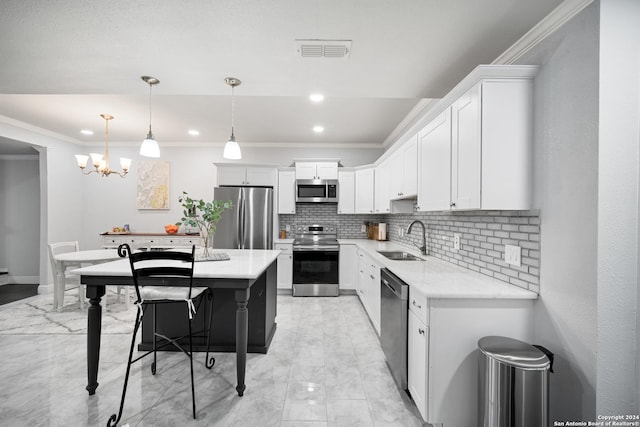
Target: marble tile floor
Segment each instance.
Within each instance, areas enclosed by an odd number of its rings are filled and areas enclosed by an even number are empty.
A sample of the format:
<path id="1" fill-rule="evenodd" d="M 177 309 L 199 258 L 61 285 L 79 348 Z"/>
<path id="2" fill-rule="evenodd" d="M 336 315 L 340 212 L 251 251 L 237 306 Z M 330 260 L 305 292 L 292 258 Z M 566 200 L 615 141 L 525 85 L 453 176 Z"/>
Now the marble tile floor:
<path id="1" fill-rule="evenodd" d="M 152 376 L 150 370 L 151 359 L 147 358 L 132 367 L 122 424 L 132 426 L 269 426 L 292 427 L 349 426 L 421 426 L 420 416 L 407 395 L 397 389 L 387 368 L 376 334 L 356 296 L 341 296 L 337 298 L 296 298 L 278 295 L 277 331 L 268 354 L 248 354 L 246 379 L 247 389 L 242 398 L 235 391 L 235 353 L 215 353 L 216 363 L 211 372 L 204 367 L 204 353 L 198 353 L 195 364 L 197 420 L 191 418 L 189 366 L 184 355 L 176 353 L 159 354 L 157 375 Z M 99 385 L 95 395 L 89 396 L 86 390 L 86 310 L 79 310 L 76 298 L 70 298 L 61 311 L 52 311 L 52 294 L 42 294 L 0 307 L 0 377 L 3 385 L 0 389 L 0 426 L 105 426 L 110 415 L 118 410 L 135 310 L 133 304 L 128 311 L 110 295 L 108 309 L 103 315 Z"/>

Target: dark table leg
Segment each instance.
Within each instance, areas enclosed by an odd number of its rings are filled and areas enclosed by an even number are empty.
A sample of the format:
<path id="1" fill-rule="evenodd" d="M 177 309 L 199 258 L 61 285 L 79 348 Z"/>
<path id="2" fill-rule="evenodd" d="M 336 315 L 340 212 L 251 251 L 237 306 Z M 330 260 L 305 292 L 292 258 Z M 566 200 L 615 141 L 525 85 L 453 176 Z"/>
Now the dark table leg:
<path id="1" fill-rule="evenodd" d="M 85 389 L 93 396 L 98 385 L 97 379 L 98 375 L 100 347 L 102 308 L 100 304 L 101 298 L 105 293 L 105 286 L 87 286 L 87 297 L 91 300 L 88 309 L 87 338 L 87 374 L 88 384 Z"/>
<path id="2" fill-rule="evenodd" d="M 248 342 L 248 312 L 247 305 L 250 294 L 250 289 L 235 290 L 235 298 L 237 303 L 236 318 L 236 341 L 237 385 L 236 389 L 239 396 L 242 396 L 246 388 L 245 383 L 246 358 Z"/>

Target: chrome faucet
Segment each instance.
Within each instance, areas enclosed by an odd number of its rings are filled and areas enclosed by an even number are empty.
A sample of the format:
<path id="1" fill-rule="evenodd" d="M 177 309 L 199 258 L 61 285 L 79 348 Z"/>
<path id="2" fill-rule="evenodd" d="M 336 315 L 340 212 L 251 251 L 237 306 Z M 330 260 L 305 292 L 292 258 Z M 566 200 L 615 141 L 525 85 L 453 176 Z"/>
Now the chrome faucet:
<path id="1" fill-rule="evenodd" d="M 417 223 L 417 224 L 421 225 L 422 229 L 422 246 L 418 246 L 416 245 L 421 251 L 422 255 L 427 255 L 426 240 L 426 229 L 425 225 L 422 221 L 418 220 L 414 220 L 409 226 L 407 230 L 407 234 L 410 234 L 412 229 L 413 225 Z"/>

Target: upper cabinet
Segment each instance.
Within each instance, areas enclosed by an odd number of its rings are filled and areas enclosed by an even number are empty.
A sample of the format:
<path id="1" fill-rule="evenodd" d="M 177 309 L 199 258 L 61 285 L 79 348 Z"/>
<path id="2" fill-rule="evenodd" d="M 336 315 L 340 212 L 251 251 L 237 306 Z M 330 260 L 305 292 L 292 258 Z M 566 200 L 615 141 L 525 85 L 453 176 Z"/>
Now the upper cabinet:
<path id="1" fill-rule="evenodd" d="M 397 171 L 392 169 L 393 164 L 390 160 L 386 160 L 375 167 L 374 180 L 374 209 L 375 213 L 390 213 L 390 184 L 391 176 L 397 173 Z"/>
<path id="2" fill-rule="evenodd" d="M 466 91 L 458 94 L 439 115 L 430 122 L 418 135 L 418 158 L 420 163 L 418 183 L 417 211 L 449 210 L 526 210 L 532 208 L 532 78 L 535 73 L 535 67 L 516 66 L 513 70 L 505 65 L 492 69 L 499 75 L 494 78 L 479 78 L 472 73 L 477 81 L 472 86 L 466 81 Z"/>
<path id="3" fill-rule="evenodd" d="M 356 170 L 355 175 L 355 213 L 374 213 L 374 170 L 373 166 L 368 168 Z"/>
<path id="4" fill-rule="evenodd" d="M 338 196 L 337 214 L 351 214 L 355 213 L 355 171 L 351 170 L 340 170 L 338 173 Z"/>
<path id="5" fill-rule="evenodd" d="M 415 198 L 417 193 L 418 173 L 418 153 L 417 144 L 418 136 L 416 135 L 402 145 L 397 151 L 389 160 L 391 165 L 390 183 L 389 194 L 390 199 L 398 199 Z"/>
<path id="6" fill-rule="evenodd" d="M 276 171 L 274 167 L 270 167 L 243 165 L 236 165 L 216 164 L 217 170 L 218 185 L 233 185 L 256 186 L 270 186 L 275 187 L 276 183 Z"/>
<path id="7" fill-rule="evenodd" d="M 294 170 L 280 170 L 278 173 L 278 214 L 295 214 L 296 210 L 295 199 L 295 180 L 296 178 Z"/>
<path id="8" fill-rule="evenodd" d="M 296 175 L 296 179 L 338 179 L 338 162 L 301 162 L 295 161 Z"/>

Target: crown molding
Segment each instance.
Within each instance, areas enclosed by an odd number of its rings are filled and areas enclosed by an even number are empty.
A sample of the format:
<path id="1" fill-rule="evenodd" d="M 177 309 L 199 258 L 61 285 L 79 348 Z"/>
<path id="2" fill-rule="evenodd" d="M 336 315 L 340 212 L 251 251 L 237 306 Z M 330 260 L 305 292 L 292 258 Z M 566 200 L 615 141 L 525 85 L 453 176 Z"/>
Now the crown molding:
<path id="1" fill-rule="evenodd" d="M 516 42 L 491 63 L 493 64 L 508 65 L 514 63 L 538 44 L 593 2 L 593 0 L 565 0 Z"/>

